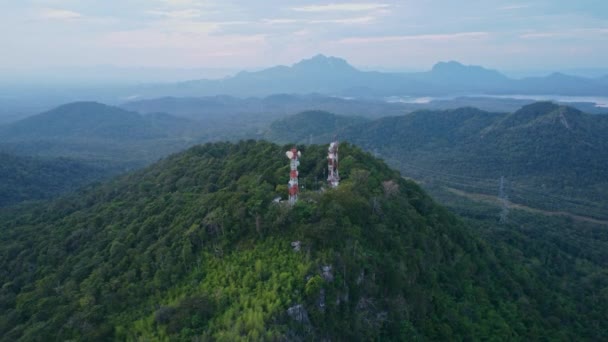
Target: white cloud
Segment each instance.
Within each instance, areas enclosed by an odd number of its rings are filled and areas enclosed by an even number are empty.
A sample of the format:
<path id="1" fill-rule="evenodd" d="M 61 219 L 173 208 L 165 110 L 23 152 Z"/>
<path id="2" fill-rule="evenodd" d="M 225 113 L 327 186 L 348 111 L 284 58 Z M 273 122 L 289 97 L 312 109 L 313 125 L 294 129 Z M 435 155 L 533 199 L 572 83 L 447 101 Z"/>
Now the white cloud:
<path id="1" fill-rule="evenodd" d="M 490 34 L 487 32 L 459 32 L 461 33 L 441 34 L 432 34 L 412 35 L 390 36 L 364 37 L 355 37 L 347 38 L 337 41 L 341 44 L 358 44 L 381 43 L 389 42 L 412 41 L 448 41 L 468 39 L 478 39 L 487 38 Z"/>
<path id="2" fill-rule="evenodd" d="M 291 33 L 293 34 L 291 35 L 302 37 L 311 35 L 312 32 L 310 30 L 304 29 L 303 30 L 299 30 Z"/>
<path id="3" fill-rule="evenodd" d="M 102 41 L 106 46 L 117 48 L 145 49 L 162 48 L 175 48 L 189 50 L 196 50 L 200 48 L 212 48 L 207 52 L 220 51 L 224 49 L 219 49 L 222 45 L 226 47 L 235 47 L 241 44 L 257 44 L 265 42 L 265 35 L 227 35 L 217 36 L 209 35 L 207 30 L 203 27 L 198 32 L 192 27 L 188 31 L 167 33 L 153 28 L 129 31 L 119 31 L 110 33 L 105 36 Z"/>
<path id="4" fill-rule="evenodd" d="M 333 3 L 329 4 L 309 5 L 308 6 L 296 7 L 291 9 L 295 11 L 306 12 L 352 12 L 367 11 L 382 10 L 386 10 L 389 6 L 388 4 L 366 3 Z"/>
<path id="5" fill-rule="evenodd" d="M 266 24 L 272 25 L 276 25 L 293 24 L 300 23 L 303 21 L 298 19 L 279 18 L 277 19 L 263 19 L 262 22 Z"/>
<path id="6" fill-rule="evenodd" d="M 174 7 L 178 7 L 187 6 L 189 7 L 202 6 L 209 4 L 209 1 L 201 0 L 160 0 L 161 3 Z"/>
<path id="7" fill-rule="evenodd" d="M 272 25 L 280 25 L 303 24 L 311 25 L 318 24 L 341 24 L 348 25 L 361 24 L 365 24 L 374 21 L 377 17 L 369 16 L 364 16 L 362 17 L 341 18 L 331 19 L 263 19 L 261 23 Z"/>
<path id="8" fill-rule="evenodd" d="M 497 8 L 500 9 L 498 10 L 505 11 L 515 10 L 529 8 L 532 6 L 529 4 L 512 4 L 514 5 L 509 5 Z"/>
<path id="9" fill-rule="evenodd" d="M 564 35 L 554 32 L 537 32 L 533 33 L 527 33 L 520 35 L 520 38 L 525 39 L 536 39 L 551 38 L 555 38 Z"/>
<path id="10" fill-rule="evenodd" d="M 314 24 L 322 24 L 326 23 L 333 24 L 363 24 L 371 22 L 375 20 L 377 18 L 370 16 L 367 16 L 363 17 L 357 17 L 351 18 L 335 19 L 315 20 L 311 20 L 307 23 Z"/>
<path id="11" fill-rule="evenodd" d="M 522 39 L 538 39 L 565 38 L 588 39 L 608 39 L 608 28 L 578 28 L 576 29 L 565 30 L 551 31 L 537 31 L 524 33 L 519 36 Z"/>
<path id="12" fill-rule="evenodd" d="M 267 47 L 265 35 L 259 34 L 246 35 L 242 34 L 216 35 L 212 33 L 217 24 L 213 23 L 191 24 L 171 28 L 152 26 L 144 29 L 112 32 L 101 37 L 98 42 L 103 50 L 122 57 L 114 63 L 145 65 L 165 65 L 178 66 L 203 64 L 209 67 L 233 63 L 243 65 L 243 58 L 260 63 L 259 57 Z M 143 54 L 151 57 L 142 59 Z"/>
<path id="13" fill-rule="evenodd" d="M 152 15 L 174 19 L 190 19 L 200 17 L 202 13 L 199 9 L 185 9 L 183 10 L 170 10 L 172 11 L 154 10 L 148 11 L 147 13 Z"/>
<path id="14" fill-rule="evenodd" d="M 79 19 L 83 17 L 80 13 L 68 10 L 60 9 L 53 9 L 47 8 L 49 9 L 44 9 L 39 12 L 39 16 L 44 19 L 55 20 L 72 20 Z"/>

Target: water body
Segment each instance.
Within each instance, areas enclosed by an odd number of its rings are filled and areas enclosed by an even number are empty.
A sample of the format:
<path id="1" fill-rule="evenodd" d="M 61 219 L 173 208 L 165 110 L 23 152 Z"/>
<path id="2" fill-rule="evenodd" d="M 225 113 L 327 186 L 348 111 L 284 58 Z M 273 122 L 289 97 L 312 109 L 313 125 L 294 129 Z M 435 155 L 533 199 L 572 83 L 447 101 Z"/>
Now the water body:
<path id="1" fill-rule="evenodd" d="M 436 101 L 440 101 L 453 100 L 459 98 L 485 98 L 525 100 L 538 101 L 551 101 L 563 103 L 590 103 L 599 108 L 608 108 L 608 97 L 569 96 L 555 95 L 521 95 L 517 94 L 501 95 L 469 94 L 471 95 L 460 95 L 436 97 L 391 97 L 386 99 L 387 102 L 393 102 L 417 104 L 427 104 Z"/>

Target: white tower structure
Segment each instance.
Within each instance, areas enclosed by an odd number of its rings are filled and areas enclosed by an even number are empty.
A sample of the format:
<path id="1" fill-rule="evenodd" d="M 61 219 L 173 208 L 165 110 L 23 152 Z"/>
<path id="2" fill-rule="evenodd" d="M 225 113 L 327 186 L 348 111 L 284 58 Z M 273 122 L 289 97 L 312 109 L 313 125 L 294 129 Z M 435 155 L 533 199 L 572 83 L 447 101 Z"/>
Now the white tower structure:
<path id="1" fill-rule="evenodd" d="M 328 176 L 327 180 L 330 187 L 334 188 L 338 186 L 340 180 L 338 168 L 339 158 L 338 153 L 339 145 L 337 141 L 335 141 L 330 143 L 328 150 Z"/>
<path id="2" fill-rule="evenodd" d="M 301 152 L 296 149 L 297 148 L 293 148 L 286 152 L 286 156 L 290 159 L 290 179 L 288 185 L 289 201 L 290 205 L 294 205 L 297 200 L 299 191 L 298 176 L 299 174 L 297 169 L 299 165 L 299 157 L 301 157 Z"/>

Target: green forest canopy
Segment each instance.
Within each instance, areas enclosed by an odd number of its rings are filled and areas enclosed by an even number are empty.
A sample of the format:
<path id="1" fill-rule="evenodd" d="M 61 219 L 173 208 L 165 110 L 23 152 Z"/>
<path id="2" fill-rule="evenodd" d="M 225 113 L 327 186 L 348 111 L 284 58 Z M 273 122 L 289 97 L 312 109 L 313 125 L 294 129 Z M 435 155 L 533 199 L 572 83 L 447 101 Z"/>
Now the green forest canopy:
<path id="1" fill-rule="evenodd" d="M 512 260 L 507 245 L 494 250 L 456 217 L 433 202 L 416 184 L 405 180 L 379 160 L 346 143 L 341 146 L 341 174 L 344 180 L 338 189 L 323 191 L 327 146 L 301 146 L 301 184 L 307 187 L 294 207 L 272 203 L 275 196 L 284 196 L 289 167 L 283 152 L 290 147 L 263 142 L 247 141 L 236 144 L 220 143 L 201 145 L 171 156 L 147 168 L 49 203 L 0 212 L 0 334 L 2 340 L 104 340 L 111 339 L 190 340 L 195 337 L 211 340 L 330 339 L 364 340 L 447 339 L 561 339 L 600 339 L 606 330 L 605 319 L 608 293 L 602 292 L 581 302 L 548 283 L 525 259 Z M 287 312 L 301 304 L 307 319 L 294 320 Z M 303 249 L 296 253 L 290 243 L 300 241 Z"/>

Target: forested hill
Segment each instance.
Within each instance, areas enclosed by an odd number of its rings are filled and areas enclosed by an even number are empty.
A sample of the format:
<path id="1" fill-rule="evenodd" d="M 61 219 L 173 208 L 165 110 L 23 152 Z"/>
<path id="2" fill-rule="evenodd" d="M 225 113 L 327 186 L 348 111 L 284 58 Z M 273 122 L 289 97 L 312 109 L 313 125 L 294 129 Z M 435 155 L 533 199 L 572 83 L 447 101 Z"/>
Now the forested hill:
<path id="1" fill-rule="evenodd" d="M 267 139 L 281 143 L 293 142 L 304 143 L 310 143 L 314 136 L 315 141 L 320 142 L 329 142 L 337 132 L 348 126 L 368 122 L 369 120 L 361 117 L 336 115 L 325 111 L 305 111 L 273 122 L 265 135 Z"/>
<path id="2" fill-rule="evenodd" d="M 563 210 L 587 216 L 606 219 L 608 214 L 602 207 L 608 206 L 608 182 L 605 176 L 608 172 L 608 116 L 587 114 L 573 108 L 546 102 L 538 102 L 524 107 L 512 113 L 493 113 L 467 107 L 453 110 L 437 111 L 419 111 L 400 116 L 386 117 L 360 124 L 342 125 L 332 133 L 338 135 L 339 139 L 351 142 L 381 157 L 398 169 L 406 176 L 427 182 L 437 182 L 463 190 L 493 195 L 497 193 L 499 178 L 504 177 L 508 181 L 512 200 L 516 202 L 558 211 Z M 312 136 L 314 140 L 319 142 L 333 135 L 323 130 L 315 131 L 313 124 L 301 123 L 290 131 L 293 136 Z M 289 117 L 281 122 L 290 122 Z M 269 132 L 270 138 L 277 135 Z"/>
<path id="3" fill-rule="evenodd" d="M 158 115 L 144 116 L 115 107 L 93 102 L 75 102 L 60 106 L 49 111 L 23 119 L 0 128 L 2 139 L 6 141 L 40 139 L 59 139 L 72 138 L 81 139 L 85 138 L 92 139 L 112 139 L 118 141 L 159 138 L 175 135 L 186 129 L 185 120 L 167 115 Z"/>
<path id="4" fill-rule="evenodd" d="M 495 194 L 499 183 L 490 181 L 504 177 L 513 183 L 512 199 L 517 202 L 556 210 L 547 202 L 556 202 L 544 195 L 562 198 L 557 209 L 605 219 L 608 214 L 600 207 L 608 205 L 608 183 L 605 176 L 608 172 L 608 141 L 605 137 L 608 127 L 608 117 L 601 115 L 590 115 L 569 107 L 546 102 L 539 102 L 522 108 L 514 113 L 497 115 L 470 109 L 430 113 L 419 112 L 401 117 L 381 119 L 371 125 L 351 127 L 350 132 L 343 134 L 344 138 L 368 149 L 376 151 L 409 176 L 420 179 L 427 178 L 445 180 L 447 174 L 451 183 L 465 183 L 469 185 L 466 190 Z M 451 127 L 444 122 L 454 122 Z"/>
<path id="5" fill-rule="evenodd" d="M 0 212 L 0 341 L 31 340 L 247 340 L 479 340 L 495 338 L 510 340 L 600 340 L 608 327 L 605 320 L 608 304 L 605 292 L 592 297 L 573 298 L 555 289 L 523 259 L 504 258 L 506 246 L 494 251 L 451 214 L 434 203 L 416 184 L 405 180 L 381 162 L 349 144 L 340 145 L 342 182 L 338 189 L 323 189 L 326 164 L 326 146 L 301 146 L 301 197 L 294 207 L 272 201 L 277 196 L 285 197 L 289 166 L 284 154 L 289 147 L 249 141 L 236 144 L 220 143 L 197 146 L 136 172 L 56 201 L 30 208 Z"/>
<path id="6" fill-rule="evenodd" d="M 157 160 L 162 157 L 194 144 L 202 135 L 200 131 L 202 124 L 188 119 L 161 113 L 150 113 L 145 115 L 94 102 L 75 102 L 60 106 L 49 111 L 32 116 L 16 122 L 0 126 L 0 149 L 14 154 L 47 157 L 69 157 L 82 160 L 95 161 L 103 160 L 110 164 L 119 164 L 123 167 L 141 166 Z"/>
<path id="7" fill-rule="evenodd" d="M 0 207 L 25 201 L 47 199 L 74 190 L 87 183 L 104 178 L 111 171 L 99 166 L 91 165 L 74 160 L 64 158 L 46 159 L 17 156 L 0 152 Z"/>

